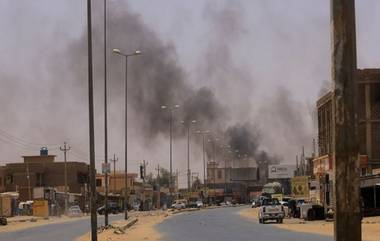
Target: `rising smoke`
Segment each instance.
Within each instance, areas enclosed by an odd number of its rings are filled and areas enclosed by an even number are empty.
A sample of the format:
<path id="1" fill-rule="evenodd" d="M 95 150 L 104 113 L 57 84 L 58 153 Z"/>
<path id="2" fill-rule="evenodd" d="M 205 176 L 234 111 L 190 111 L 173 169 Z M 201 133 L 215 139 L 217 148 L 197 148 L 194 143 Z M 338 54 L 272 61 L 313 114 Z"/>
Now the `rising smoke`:
<path id="1" fill-rule="evenodd" d="M 152 146 L 163 146 L 157 139 L 167 141 L 169 115 L 161 109 L 161 105 L 181 105 L 179 109 L 175 110 L 175 138 L 182 139 L 185 133 L 184 128 L 178 128 L 179 121 L 197 119 L 197 129 L 208 129 L 225 144 L 241 153 L 257 160 L 263 160 L 273 163 L 278 161 L 274 153 L 284 153 L 283 148 L 264 148 L 273 145 L 273 140 L 286 137 L 293 138 L 290 142 L 286 139 L 280 142 L 298 145 L 306 140 L 309 133 L 305 127 L 304 120 L 300 117 L 299 104 L 285 91 L 273 92 L 273 100 L 261 105 L 263 118 L 252 118 L 251 112 L 258 109 L 250 100 L 255 91 L 256 78 L 247 70 L 252 67 L 234 61 L 234 47 L 240 44 L 247 31 L 244 25 L 244 7 L 238 4 L 208 4 L 202 14 L 205 25 L 209 26 L 208 37 L 211 42 L 205 46 L 200 57 L 197 74 L 191 73 L 179 61 L 174 44 L 165 41 L 152 29 L 145 24 L 141 16 L 130 11 L 127 4 L 117 1 L 109 1 L 108 9 L 108 37 L 109 122 L 112 124 L 110 136 L 113 148 L 122 150 L 123 131 L 124 63 L 122 58 L 112 54 L 112 48 L 119 48 L 126 52 L 132 52 L 138 49 L 143 51 L 143 55 L 129 59 L 128 81 L 129 89 L 128 95 L 131 136 L 131 142 L 143 140 L 147 145 L 144 151 L 149 152 Z M 87 137 L 87 62 L 86 29 L 81 36 L 71 40 L 69 45 L 52 53 L 44 64 L 35 68 L 44 70 L 30 76 L 39 80 L 39 86 L 32 81 L 19 84 L 25 86 L 24 101 L 30 103 L 36 103 L 36 94 L 28 94 L 28 89 L 38 90 L 40 99 L 30 110 L 37 117 L 24 127 L 32 136 L 49 137 L 57 144 L 69 137 L 77 137 L 85 143 L 82 147 L 85 154 L 87 146 L 83 136 Z M 94 60 L 97 154 L 101 156 L 102 151 L 103 109 L 103 17 L 101 11 L 94 11 Z M 33 123 L 41 119 L 48 120 L 44 127 L 34 128 Z M 93 8 L 102 9 L 102 1 L 98 1 Z M 267 128 L 263 132 L 261 123 L 270 124 Z M 72 117 L 79 117 L 80 126 Z M 286 110 L 281 108 L 272 105 L 286 106 Z M 14 89 L 19 89 L 17 85 L 11 84 Z M 279 133 L 282 128 L 289 131 Z M 138 129 L 135 135 L 132 129 Z M 18 115 L 22 118 L 22 110 Z"/>

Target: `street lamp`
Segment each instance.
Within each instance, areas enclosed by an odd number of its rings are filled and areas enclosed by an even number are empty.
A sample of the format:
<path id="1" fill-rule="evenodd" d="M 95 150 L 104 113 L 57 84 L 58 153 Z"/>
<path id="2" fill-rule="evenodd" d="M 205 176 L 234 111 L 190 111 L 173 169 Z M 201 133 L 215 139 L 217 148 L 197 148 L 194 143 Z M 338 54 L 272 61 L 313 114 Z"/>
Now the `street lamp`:
<path id="1" fill-rule="evenodd" d="M 205 154 L 205 136 L 211 131 L 207 130 L 203 130 L 205 131 L 199 130 L 197 131 L 196 132 L 196 133 L 202 135 L 203 151 L 203 175 L 204 173 L 203 180 L 204 188 L 203 188 L 204 190 L 204 194 L 202 195 L 205 195 L 206 191 L 206 171 Z"/>
<path id="2" fill-rule="evenodd" d="M 172 180 L 172 127 L 173 111 L 177 108 L 179 108 L 179 106 L 177 103 L 176 105 L 170 106 L 163 105 L 162 104 L 161 109 L 166 110 L 168 110 L 170 114 L 170 169 L 169 184 L 169 188 L 170 198 L 169 203 L 171 206 L 172 198 L 172 187 L 173 189 Z"/>
<path id="3" fill-rule="evenodd" d="M 124 219 L 127 220 L 128 218 L 128 180 L 127 173 L 128 167 L 127 169 L 128 160 L 127 162 L 128 157 L 127 134 L 127 130 L 128 118 L 127 111 L 128 101 L 127 103 L 128 91 L 128 71 L 127 73 L 128 67 L 128 57 L 134 56 L 141 55 L 141 51 L 137 50 L 134 52 L 130 54 L 126 54 L 120 51 L 122 50 L 115 48 L 111 51 L 114 53 L 123 57 L 125 57 L 125 174 L 124 172 L 125 178 L 125 183 L 124 204 L 124 209 L 125 215 Z"/>
<path id="4" fill-rule="evenodd" d="M 188 140 L 187 141 L 187 168 L 188 186 L 188 193 L 190 192 L 191 184 L 191 180 L 190 161 L 190 128 L 191 124 L 196 124 L 197 121 L 195 120 L 193 120 L 189 122 L 183 121 L 180 122 L 185 125 L 186 125 L 187 129 Z"/>

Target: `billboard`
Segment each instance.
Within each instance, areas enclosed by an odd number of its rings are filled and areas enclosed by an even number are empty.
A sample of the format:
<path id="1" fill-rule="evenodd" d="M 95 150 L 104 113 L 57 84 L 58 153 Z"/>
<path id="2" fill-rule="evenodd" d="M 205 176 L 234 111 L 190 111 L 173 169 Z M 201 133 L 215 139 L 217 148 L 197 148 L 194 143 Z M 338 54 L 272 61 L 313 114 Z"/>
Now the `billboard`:
<path id="1" fill-rule="evenodd" d="M 308 198 L 310 194 L 309 193 L 309 177 L 307 176 L 299 176 L 292 178 L 292 196 L 294 196 L 296 198 Z"/>
<path id="2" fill-rule="evenodd" d="M 294 165 L 269 165 L 268 168 L 268 178 L 271 179 L 287 179 L 292 178 L 294 177 L 294 173 L 296 169 L 296 166 Z"/>

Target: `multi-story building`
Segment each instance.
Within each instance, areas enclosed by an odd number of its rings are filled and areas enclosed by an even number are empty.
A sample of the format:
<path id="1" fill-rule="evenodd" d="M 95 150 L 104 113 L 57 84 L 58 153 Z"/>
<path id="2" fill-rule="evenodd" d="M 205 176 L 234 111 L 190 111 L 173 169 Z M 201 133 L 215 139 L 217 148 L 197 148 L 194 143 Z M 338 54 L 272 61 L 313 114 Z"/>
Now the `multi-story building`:
<path id="1" fill-rule="evenodd" d="M 373 194 L 373 191 L 367 192 L 365 188 L 374 189 L 373 187 L 367 185 L 369 179 L 378 178 L 373 176 L 366 176 L 373 174 L 375 169 L 380 167 L 380 145 L 376 144 L 380 142 L 380 69 L 361 69 L 357 71 L 358 101 L 357 105 L 358 117 L 359 156 L 359 163 L 361 170 L 361 180 L 362 196 L 365 202 L 372 199 L 367 193 Z M 317 195 L 316 200 L 328 206 L 332 206 L 332 183 L 334 178 L 334 174 L 333 170 L 334 166 L 334 115 L 335 111 L 334 106 L 334 94 L 331 90 L 317 101 L 318 119 L 318 136 L 319 156 L 313 160 L 315 180 L 319 189 L 319 195 Z"/>
<path id="2" fill-rule="evenodd" d="M 55 155 L 50 155 L 46 152 L 41 152 L 41 155 L 31 156 L 23 156 L 24 161 L 21 163 L 9 163 L 0 168 L 0 180 L 3 172 L 4 191 L 15 191 L 19 192 L 19 197 L 20 201 L 24 201 L 33 199 L 33 191 L 35 187 L 44 187 L 55 188 L 59 191 L 63 191 L 65 184 L 65 177 L 64 173 L 65 162 L 55 162 Z M 66 163 L 67 167 L 67 180 L 68 192 L 72 193 L 83 194 L 85 191 L 85 185 L 88 181 L 89 167 L 86 163 L 69 161 Z"/>
<path id="3" fill-rule="evenodd" d="M 251 160 L 250 162 L 244 163 L 247 165 L 241 165 L 237 162 L 235 163 L 232 161 L 220 165 L 216 162 L 209 162 L 207 165 L 207 178 L 206 182 L 209 190 L 209 197 L 218 201 L 223 201 L 226 197 L 236 199 L 243 202 L 248 201 L 251 193 L 260 192 L 267 179 L 267 167 L 258 167 L 255 160 Z"/>
<path id="4" fill-rule="evenodd" d="M 375 143 L 380 143 L 380 69 L 360 69 L 358 72 L 358 123 L 359 145 L 360 163 L 362 170 L 362 175 L 368 174 L 372 173 L 372 169 L 380 167 L 380 145 L 376 145 Z M 318 135 L 319 157 L 314 160 L 315 171 L 324 173 L 332 170 L 333 162 L 333 156 L 334 118 L 334 95 L 331 90 L 317 101 L 318 119 Z"/>

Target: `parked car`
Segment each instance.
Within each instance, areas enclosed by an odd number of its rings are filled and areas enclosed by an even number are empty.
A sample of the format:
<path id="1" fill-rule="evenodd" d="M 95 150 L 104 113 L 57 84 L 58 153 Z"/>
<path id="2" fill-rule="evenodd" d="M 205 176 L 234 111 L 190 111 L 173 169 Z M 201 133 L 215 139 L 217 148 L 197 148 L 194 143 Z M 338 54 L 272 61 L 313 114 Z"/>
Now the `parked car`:
<path id="1" fill-rule="evenodd" d="M 185 202 L 180 200 L 176 200 L 172 205 L 171 208 L 176 209 L 182 209 L 186 208 L 186 204 Z"/>
<path id="2" fill-rule="evenodd" d="M 201 200 L 197 200 L 199 201 L 196 201 L 197 208 L 203 208 L 204 206 L 203 202 Z"/>
<path id="3" fill-rule="evenodd" d="M 278 199 L 265 199 L 263 201 L 259 211 L 259 223 L 264 223 L 269 220 L 276 220 L 278 224 L 283 222 L 284 214 L 284 207 L 279 203 Z"/>
<path id="4" fill-rule="evenodd" d="M 108 213 L 116 214 L 120 212 L 121 210 L 121 208 L 115 203 L 109 203 L 108 206 Z M 102 206 L 97 209 L 98 214 L 101 215 L 105 214 L 105 205 Z"/>
<path id="5" fill-rule="evenodd" d="M 83 213 L 80 208 L 79 206 L 75 205 L 76 206 L 71 206 L 68 210 L 67 216 L 68 215 L 70 217 L 79 217 L 83 215 Z"/>
<path id="6" fill-rule="evenodd" d="M 289 205 L 287 201 L 280 201 L 280 204 L 283 206 L 284 210 L 284 216 L 287 217 L 289 216 Z"/>
<path id="7" fill-rule="evenodd" d="M 305 200 L 303 199 L 292 199 L 288 201 L 289 215 L 294 218 L 300 218 L 301 214 L 300 210 L 300 206 L 304 203 L 305 203 Z"/>
<path id="8" fill-rule="evenodd" d="M 0 216 L 0 225 L 5 225 L 3 226 L 7 225 L 7 221 L 6 217 Z"/>
<path id="9" fill-rule="evenodd" d="M 256 208 L 257 206 L 257 201 L 255 200 L 253 200 L 251 204 L 252 209 L 253 208 Z"/>

